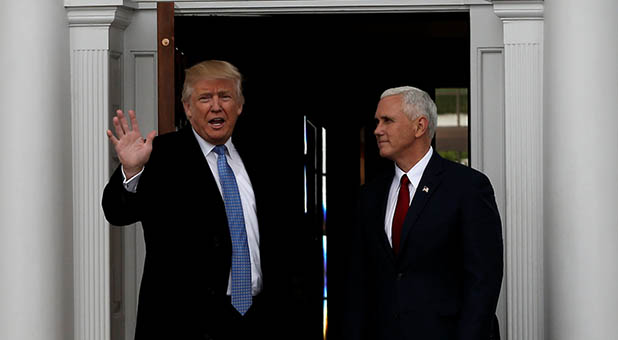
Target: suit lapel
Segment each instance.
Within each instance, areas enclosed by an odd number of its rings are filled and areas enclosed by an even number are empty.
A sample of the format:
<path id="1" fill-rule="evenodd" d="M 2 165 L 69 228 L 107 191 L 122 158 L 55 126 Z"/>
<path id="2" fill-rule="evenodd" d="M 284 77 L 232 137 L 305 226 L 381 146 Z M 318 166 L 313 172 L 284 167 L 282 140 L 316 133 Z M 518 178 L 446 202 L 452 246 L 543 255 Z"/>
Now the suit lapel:
<path id="1" fill-rule="evenodd" d="M 226 215 L 224 202 L 216 182 L 214 176 L 190 125 L 181 130 L 182 138 L 182 143 L 178 151 L 185 153 L 186 156 L 181 159 L 188 161 L 184 166 L 187 175 L 186 179 L 190 181 L 192 186 L 196 186 L 197 192 L 206 193 L 208 197 L 204 204 L 208 203 L 211 209 L 219 214 Z M 219 233 L 229 239 L 229 229 L 226 224 L 214 226 L 219 229 Z"/>
<path id="2" fill-rule="evenodd" d="M 189 169 L 193 169 L 196 179 L 202 179 L 208 190 L 214 189 L 218 190 L 214 176 L 196 138 L 190 125 L 182 130 L 181 131 L 183 138 L 183 150 L 179 150 L 179 152 L 186 152 L 188 156 L 183 159 L 186 159 L 191 163 Z M 220 203 L 223 203 L 222 198 Z"/>
<path id="3" fill-rule="evenodd" d="M 418 186 L 415 190 L 414 196 L 404 221 L 400 245 L 401 245 L 400 254 L 406 251 L 405 245 L 407 244 L 407 239 L 412 232 L 423 210 L 433 195 L 437 190 L 442 181 L 443 165 L 443 160 L 435 150 L 422 176 Z"/>

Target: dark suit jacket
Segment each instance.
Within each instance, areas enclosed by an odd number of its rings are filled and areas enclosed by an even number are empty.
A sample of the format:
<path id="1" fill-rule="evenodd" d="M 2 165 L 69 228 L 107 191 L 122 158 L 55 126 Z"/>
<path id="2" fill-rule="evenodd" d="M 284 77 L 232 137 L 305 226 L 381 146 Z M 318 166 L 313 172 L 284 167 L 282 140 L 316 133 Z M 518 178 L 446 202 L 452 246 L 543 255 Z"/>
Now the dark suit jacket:
<path id="1" fill-rule="evenodd" d="M 126 191 L 123 186 L 120 168 L 115 171 L 105 189 L 102 203 L 106 218 L 113 225 L 120 226 L 142 221 L 147 252 L 139 299 L 136 339 L 197 339 L 211 332 L 220 322 L 221 311 L 230 306 L 226 296 L 231 262 L 231 242 L 223 200 L 207 162 L 190 127 L 180 131 L 156 137 L 153 143 L 153 152 L 140 178 L 137 193 L 133 194 Z M 269 237 L 264 226 L 270 223 L 267 207 L 263 205 L 265 194 L 263 176 L 256 176 L 255 165 L 251 157 L 238 148 L 252 183 L 255 195 L 260 229 L 261 250 L 268 247 Z M 270 284 L 268 264 L 270 260 L 265 252 L 261 251 L 263 278 L 263 290 L 260 297 L 266 301 Z"/>
<path id="2" fill-rule="evenodd" d="M 355 241 L 358 246 L 350 263 L 350 292 L 346 321 L 349 339 L 433 339 L 484 340 L 489 338 L 502 279 L 503 265 L 503 253 L 501 223 L 492 187 L 487 177 L 478 171 L 443 159 L 435 151 L 422 177 L 404 222 L 399 255 L 395 257 L 384 230 L 385 211 L 389 189 L 395 169 L 362 188 L 359 209 L 358 233 Z"/>

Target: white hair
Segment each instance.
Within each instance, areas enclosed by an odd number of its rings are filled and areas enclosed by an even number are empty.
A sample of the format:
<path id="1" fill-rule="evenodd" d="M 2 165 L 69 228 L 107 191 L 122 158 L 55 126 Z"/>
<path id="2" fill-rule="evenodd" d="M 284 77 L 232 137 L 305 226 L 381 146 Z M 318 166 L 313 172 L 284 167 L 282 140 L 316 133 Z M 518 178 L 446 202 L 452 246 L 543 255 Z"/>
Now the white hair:
<path id="1" fill-rule="evenodd" d="M 402 107 L 404 114 L 406 114 L 410 120 L 416 119 L 420 115 L 425 116 L 429 122 L 429 136 L 432 140 L 434 138 L 438 118 L 436 105 L 429 95 L 424 91 L 414 87 L 408 86 L 403 86 L 394 88 L 388 89 L 381 94 L 381 99 L 385 97 L 402 94 Z"/>

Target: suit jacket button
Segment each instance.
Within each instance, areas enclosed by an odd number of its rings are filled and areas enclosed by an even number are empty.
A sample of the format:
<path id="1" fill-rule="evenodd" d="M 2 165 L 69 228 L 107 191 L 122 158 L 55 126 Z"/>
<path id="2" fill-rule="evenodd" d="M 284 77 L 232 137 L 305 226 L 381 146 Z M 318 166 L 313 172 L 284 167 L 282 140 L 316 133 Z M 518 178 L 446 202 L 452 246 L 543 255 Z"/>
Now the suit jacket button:
<path id="1" fill-rule="evenodd" d="M 394 313 L 394 318 L 395 320 L 399 320 L 400 316 L 401 315 L 397 312 Z"/>
<path id="2" fill-rule="evenodd" d="M 403 279 L 404 275 L 404 273 L 400 272 L 397 274 L 397 280 L 399 280 Z"/>

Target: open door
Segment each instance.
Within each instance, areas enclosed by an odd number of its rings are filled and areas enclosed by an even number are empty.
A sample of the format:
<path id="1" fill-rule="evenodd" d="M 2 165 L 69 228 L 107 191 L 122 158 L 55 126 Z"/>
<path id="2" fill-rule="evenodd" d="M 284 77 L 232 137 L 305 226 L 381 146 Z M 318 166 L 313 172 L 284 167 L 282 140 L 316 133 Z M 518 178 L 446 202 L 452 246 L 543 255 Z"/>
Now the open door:
<path id="1" fill-rule="evenodd" d="M 157 49 L 158 97 L 158 135 L 176 130 L 175 121 L 176 92 L 175 91 L 175 56 L 176 52 L 174 34 L 174 2 L 157 2 L 157 35 L 158 45 Z"/>

